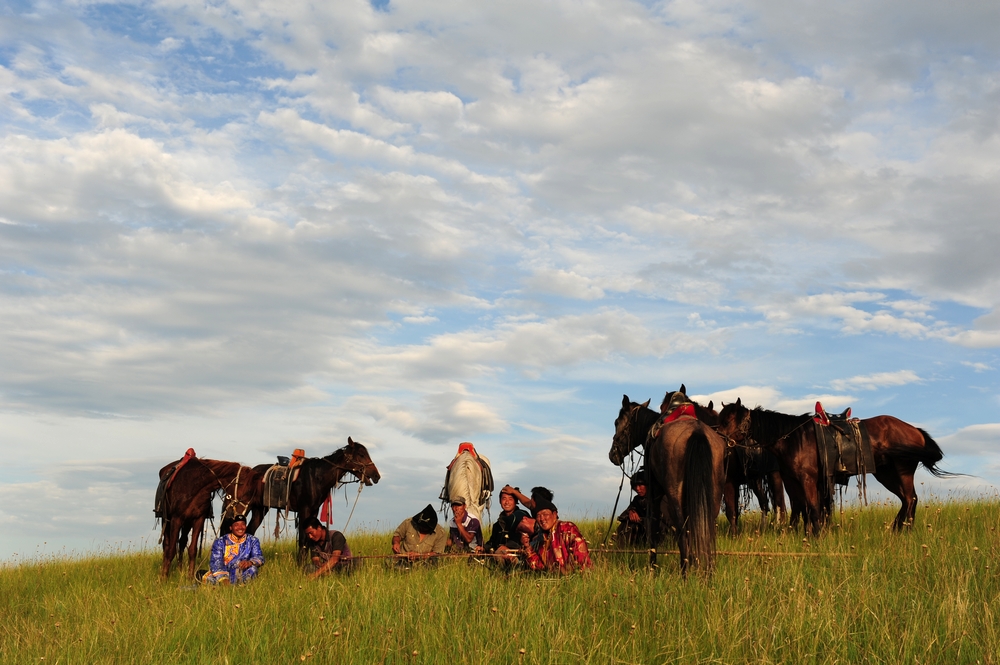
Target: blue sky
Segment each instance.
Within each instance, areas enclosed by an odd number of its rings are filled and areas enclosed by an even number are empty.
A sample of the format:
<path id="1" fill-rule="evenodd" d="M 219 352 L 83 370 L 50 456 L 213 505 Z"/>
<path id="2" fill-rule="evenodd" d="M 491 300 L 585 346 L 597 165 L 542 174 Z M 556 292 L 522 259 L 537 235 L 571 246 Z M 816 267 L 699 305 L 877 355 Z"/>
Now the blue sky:
<path id="1" fill-rule="evenodd" d="M 151 509 L 156 469 L 192 445 L 201 455 L 258 464 L 299 446 L 324 455 L 352 438 L 367 444 L 385 480 L 362 495 L 355 521 L 390 528 L 435 498 L 458 442 L 472 440 L 493 460 L 498 481 L 552 487 L 564 515 L 609 512 L 619 476 L 606 457 L 621 395 L 654 400 L 683 382 L 694 395 L 801 413 L 815 401 L 865 417 L 888 413 L 928 429 L 946 451 L 945 468 L 972 475 L 944 483 L 921 476 L 926 492 L 993 492 L 1000 481 L 1000 167 L 1000 84 L 996 3 L 805 3 L 794 12 L 773 2 L 517 2 L 486 6 L 444 2 L 216 3 L 19 2 L 0 8 L 0 412 L 1 557 L 155 541 Z"/>

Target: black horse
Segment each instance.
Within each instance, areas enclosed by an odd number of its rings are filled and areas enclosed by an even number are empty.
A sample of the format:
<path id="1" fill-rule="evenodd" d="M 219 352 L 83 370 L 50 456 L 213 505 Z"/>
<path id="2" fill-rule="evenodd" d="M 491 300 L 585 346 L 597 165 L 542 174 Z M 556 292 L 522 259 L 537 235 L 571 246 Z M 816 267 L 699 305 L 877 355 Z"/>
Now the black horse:
<path id="1" fill-rule="evenodd" d="M 372 461 L 366 448 L 349 437 L 346 446 L 325 457 L 307 458 L 297 467 L 298 473 L 288 493 L 288 510 L 297 513 L 296 521 L 300 560 L 307 545 L 307 537 L 301 525 L 316 515 L 332 488 L 336 486 L 347 473 L 351 474 L 367 486 L 380 482 L 380 473 Z M 247 530 L 253 534 L 269 509 L 263 504 L 264 491 L 257 493 L 262 498 L 251 507 L 255 515 Z M 253 467 L 259 478 L 258 482 L 262 484 L 264 475 L 271 465 L 265 464 Z"/>

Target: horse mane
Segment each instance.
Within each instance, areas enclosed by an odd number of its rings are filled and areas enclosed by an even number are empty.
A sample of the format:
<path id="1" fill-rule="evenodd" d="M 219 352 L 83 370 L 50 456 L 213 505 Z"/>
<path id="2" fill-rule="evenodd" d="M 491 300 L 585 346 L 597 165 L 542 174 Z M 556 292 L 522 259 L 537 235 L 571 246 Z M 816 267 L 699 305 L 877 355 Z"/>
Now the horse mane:
<path id="1" fill-rule="evenodd" d="M 758 406 L 749 411 L 751 418 L 750 434 L 756 440 L 761 443 L 776 441 L 798 427 L 804 422 L 812 418 L 812 414 L 807 413 L 796 416 L 765 409 Z"/>

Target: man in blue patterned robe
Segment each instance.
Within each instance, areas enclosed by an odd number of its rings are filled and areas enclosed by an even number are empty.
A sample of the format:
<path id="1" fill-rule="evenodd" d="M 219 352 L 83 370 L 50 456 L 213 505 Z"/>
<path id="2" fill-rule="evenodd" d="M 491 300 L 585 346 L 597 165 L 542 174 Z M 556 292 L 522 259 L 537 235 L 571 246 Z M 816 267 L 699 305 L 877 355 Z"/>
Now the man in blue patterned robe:
<path id="1" fill-rule="evenodd" d="M 209 571 L 202 580 L 209 584 L 239 584 L 244 583 L 255 577 L 260 568 L 265 563 L 259 540 L 252 535 L 246 535 L 246 517 L 242 515 L 235 517 L 229 533 L 215 540 L 212 546 Z"/>

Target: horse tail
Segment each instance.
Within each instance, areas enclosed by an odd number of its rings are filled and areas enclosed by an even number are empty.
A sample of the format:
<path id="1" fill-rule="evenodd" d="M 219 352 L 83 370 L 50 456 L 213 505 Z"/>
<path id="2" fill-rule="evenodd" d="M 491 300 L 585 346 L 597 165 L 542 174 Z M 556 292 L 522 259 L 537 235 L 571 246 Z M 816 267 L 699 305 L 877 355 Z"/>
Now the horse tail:
<path id="1" fill-rule="evenodd" d="M 951 477 L 962 475 L 942 470 L 936 466 L 944 456 L 939 446 L 929 434 L 921 428 L 917 428 L 920 433 L 923 437 L 924 443 L 922 454 L 917 457 L 918 461 L 924 466 L 926 470 L 936 477 L 940 478 Z"/>
<path id="2" fill-rule="evenodd" d="M 716 527 L 716 518 L 712 493 L 715 486 L 715 478 L 712 449 L 704 431 L 698 429 L 688 437 L 685 465 L 682 507 L 685 522 L 684 535 L 688 540 L 688 556 L 690 564 L 708 570 L 712 568 L 715 549 Z"/>

